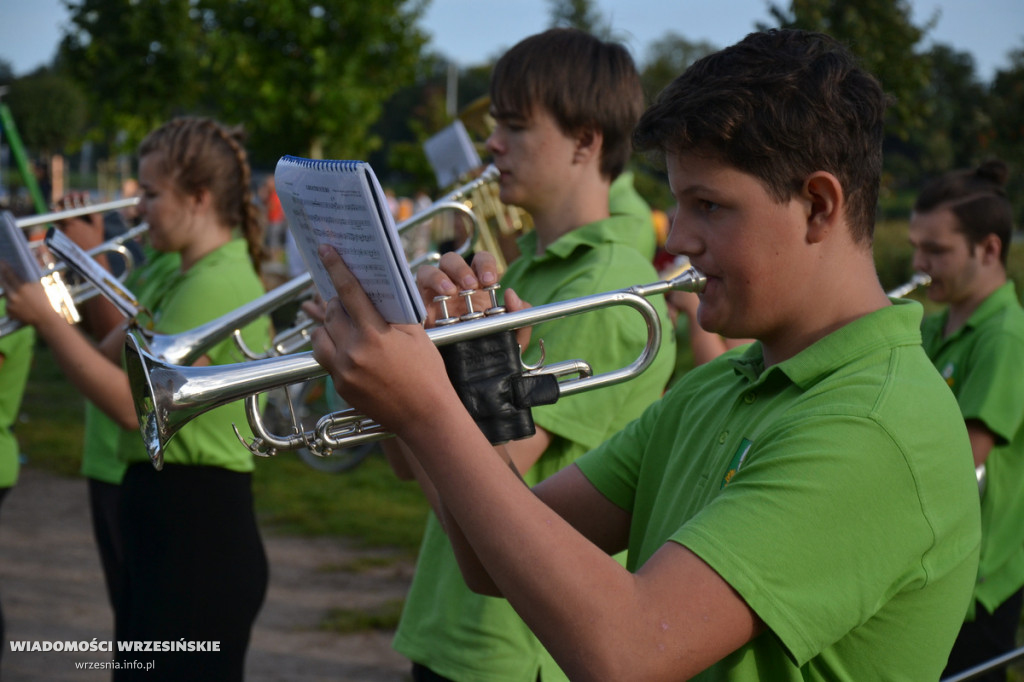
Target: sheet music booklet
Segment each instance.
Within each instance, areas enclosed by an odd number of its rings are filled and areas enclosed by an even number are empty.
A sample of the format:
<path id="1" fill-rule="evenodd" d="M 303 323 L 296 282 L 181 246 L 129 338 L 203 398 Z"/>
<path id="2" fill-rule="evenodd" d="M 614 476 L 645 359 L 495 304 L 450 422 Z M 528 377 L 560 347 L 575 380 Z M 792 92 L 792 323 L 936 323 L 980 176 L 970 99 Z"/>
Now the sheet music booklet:
<path id="1" fill-rule="evenodd" d="M 95 287 L 127 317 L 132 320 L 137 317 L 142 307 L 132 293 L 125 289 L 121 283 L 115 276 L 105 269 L 91 256 L 60 230 L 51 229 L 46 238 L 46 244 L 52 252 L 61 258 L 70 268 Z"/>
<path id="2" fill-rule="evenodd" d="M 41 280 L 42 272 L 38 263 L 29 246 L 27 238 L 23 230 L 19 228 L 13 214 L 8 211 L 2 211 L 2 226 L 0 230 L 0 261 L 7 262 L 22 281 L 29 282 Z"/>
<path id="3" fill-rule="evenodd" d="M 390 323 L 422 323 L 427 314 L 409 266 L 384 193 L 370 165 L 363 161 L 315 160 L 285 155 L 278 162 L 275 172 L 275 183 L 288 223 L 304 262 L 325 302 L 336 296 L 333 284 L 317 253 L 320 243 L 330 243 L 338 252 L 386 321 Z"/>

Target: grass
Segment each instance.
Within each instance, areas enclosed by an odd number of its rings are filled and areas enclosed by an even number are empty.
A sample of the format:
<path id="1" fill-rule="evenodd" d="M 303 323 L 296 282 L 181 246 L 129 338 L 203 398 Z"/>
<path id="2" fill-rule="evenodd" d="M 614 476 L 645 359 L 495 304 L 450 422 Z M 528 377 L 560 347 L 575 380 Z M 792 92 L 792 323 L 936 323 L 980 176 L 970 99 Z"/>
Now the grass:
<path id="1" fill-rule="evenodd" d="M 257 512 L 263 529 L 268 532 L 306 536 L 329 536 L 345 538 L 362 547 L 393 547 L 414 557 L 424 527 L 428 506 L 415 484 L 396 480 L 382 456 L 373 455 L 349 473 L 327 474 L 313 470 L 291 453 L 282 453 L 273 458 L 257 458 L 253 481 Z M 84 399 L 64 378 L 45 345 L 38 344 L 22 405 L 21 415 L 14 429 L 28 466 L 63 476 L 78 476 L 83 432 Z"/>
<path id="2" fill-rule="evenodd" d="M 378 606 L 365 609 L 348 609 L 338 608 L 330 609 L 320 623 L 317 630 L 332 632 L 339 634 L 348 634 L 370 630 L 393 630 L 397 627 L 403 605 L 403 600 L 390 600 Z"/>

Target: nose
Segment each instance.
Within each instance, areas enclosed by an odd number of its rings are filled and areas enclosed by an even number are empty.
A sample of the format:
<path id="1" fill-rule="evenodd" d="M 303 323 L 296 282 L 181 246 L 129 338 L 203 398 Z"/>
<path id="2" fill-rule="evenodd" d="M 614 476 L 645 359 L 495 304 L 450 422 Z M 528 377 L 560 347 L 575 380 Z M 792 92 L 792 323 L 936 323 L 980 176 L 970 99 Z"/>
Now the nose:
<path id="1" fill-rule="evenodd" d="M 504 148 L 497 126 L 487 138 L 485 142 L 485 147 L 492 156 L 496 156 L 500 154 Z"/>
<path id="2" fill-rule="evenodd" d="M 666 251 L 675 255 L 684 255 L 691 258 L 703 252 L 703 243 L 695 230 L 688 228 L 686 219 L 681 216 L 678 208 L 673 214 L 671 225 L 665 244 Z"/>
<path id="3" fill-rule="evenodd" d="M 928 272 L 928 265 L 927 260 L 920 249 L 914 249 L 912 259 L 912 269 L 915 271 Z"/>

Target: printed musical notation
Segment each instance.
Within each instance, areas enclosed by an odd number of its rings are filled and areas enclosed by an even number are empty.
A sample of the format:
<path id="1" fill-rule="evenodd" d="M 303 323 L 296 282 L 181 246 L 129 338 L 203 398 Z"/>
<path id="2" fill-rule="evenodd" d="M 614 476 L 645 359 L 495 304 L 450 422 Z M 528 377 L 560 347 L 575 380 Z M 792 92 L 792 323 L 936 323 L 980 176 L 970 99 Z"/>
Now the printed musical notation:
<path id="1" fill-rule="evenodd" d="M 325 243 L 333 245 L 386 320 L 393 323 L 420 323 L 425 317 L 425 311 L 407 262 L 383 192 L 370 166 L 360 161 L 323 161 L 287 156 L 279 160 L 275 174 L 276 187 L 299 250 L 323 299 L 328 300 L 335 295 L 333 285 L 317 254 L 318 245 Z"/>

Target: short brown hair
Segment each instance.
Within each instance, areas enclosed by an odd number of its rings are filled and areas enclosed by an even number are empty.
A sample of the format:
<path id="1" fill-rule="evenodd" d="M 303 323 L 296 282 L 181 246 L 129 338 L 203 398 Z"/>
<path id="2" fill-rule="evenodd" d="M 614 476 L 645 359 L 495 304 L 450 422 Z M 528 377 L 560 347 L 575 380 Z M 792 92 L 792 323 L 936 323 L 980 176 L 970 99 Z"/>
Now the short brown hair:
<path id="1" fill-rule="evenodd" d="M 991 160 L 981 164 L 978 168 L 951 171 L 929 182 L 919 195 L 913 207 L 916 213 L 927 213 L 941 209 L 949 209 L 956 218 L 959 231 L 963 233 L 972 247 L 980 243 L 990 234 L 995 234 L 1001 241 L 1000 257 L 1002 264 L 1006 266 L 1013 227 L 1013 216 L 1012 207 L 1004 189 L 1009 172 L 1006 164 L 999 160 Z"/>
<path id="2" fill-rule="evenodd" d="M 492 109 L 499 114 L 529 115 L 535 106 L 540 106 L 550 113 L 565 134 L 574 134 L 589 127 L 600 129 L 603 138 L 600 172 L 611 181 L 622 172 L 632 153 L 631 134 L 643 107 L 642 87 L 634 62 L 627 49 L 620 44 L 603 41 L 583 31 L 567 28 L 554 28 L 522 40 L 505 53 L 496 64 L 492 73 L 490 92 Z"/>
<path id="3" fill-rule="evenodd" d="M 838 41 L 824 34 L 797 30 L 772 30 L 750 34 L 737 44 L 695 62 L 660 94 L 656 102 L 642 115 L 633 140 L 639 149 L 675 153 L 696 150 L 709 150 L 734 167 L 759 179 L 772 197 L 781 202 L 795 195 L 812 172 L 823 170 L 834 174 L 843 186 L 851 232 L 856 240 L 871 242 L 881 173 L 884 114 L 888 100 L 876 78 L 861 68 L 853 55 Z"/>

